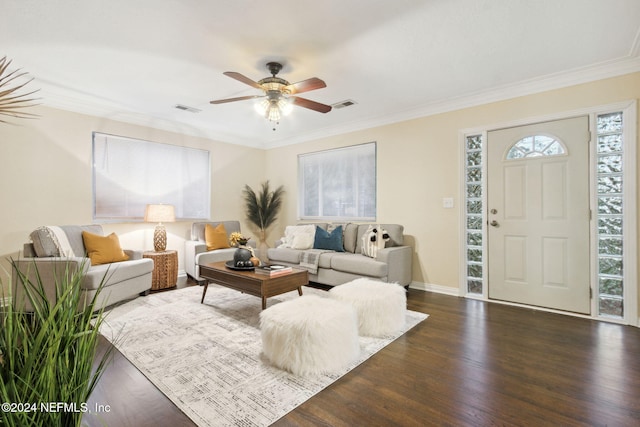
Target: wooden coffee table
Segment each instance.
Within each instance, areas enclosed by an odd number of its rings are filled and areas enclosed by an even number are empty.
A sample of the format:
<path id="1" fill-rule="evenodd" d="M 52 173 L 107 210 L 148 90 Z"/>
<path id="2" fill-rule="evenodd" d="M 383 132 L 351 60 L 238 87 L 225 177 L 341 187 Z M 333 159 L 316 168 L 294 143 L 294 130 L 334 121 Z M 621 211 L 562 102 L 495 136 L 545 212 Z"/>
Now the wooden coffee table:
<path id="1" fill-rule="evenodd" d="M 245 271 L 233 270 L 227 267 L 224 262 L 220 262 L 208 263 L 200 266 L 200 276 L 206 279 L 202 296 L 201 303 L 203 303 L 207 290 L 209 281 L 245 293 L 256 296 L 261 297 L 262 301 L 262 309 L 266 309 L 266 302 L 267 298 L 288 292 L 297 289 L 300 296 L 302 295 L 302 286 L 308 284 L 308 271 L 294 268 L 291 273 L 275 277 L 270 277 L 263 275 L 257 274 L 253 271 Z"/>

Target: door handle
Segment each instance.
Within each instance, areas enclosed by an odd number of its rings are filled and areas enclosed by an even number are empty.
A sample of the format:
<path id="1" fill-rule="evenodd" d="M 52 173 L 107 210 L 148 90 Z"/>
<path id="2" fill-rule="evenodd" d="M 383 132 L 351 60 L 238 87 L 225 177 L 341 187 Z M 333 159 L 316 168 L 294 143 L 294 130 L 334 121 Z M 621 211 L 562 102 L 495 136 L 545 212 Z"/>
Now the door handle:
<path id="1" fill-rule="evenodd" d="M 499 227 L 499 223 L 496 220 L 492 220 L 490 223 L 491 226 L 495 227 Z"/>

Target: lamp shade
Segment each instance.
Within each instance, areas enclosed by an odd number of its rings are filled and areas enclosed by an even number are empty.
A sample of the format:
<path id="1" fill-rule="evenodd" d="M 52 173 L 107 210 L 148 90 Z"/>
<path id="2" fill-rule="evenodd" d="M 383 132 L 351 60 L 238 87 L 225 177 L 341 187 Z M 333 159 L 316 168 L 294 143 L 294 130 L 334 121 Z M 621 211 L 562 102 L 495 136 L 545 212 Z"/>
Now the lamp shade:
<path id="1" fill-rule="evenodd" d="M 146 206 L 144 220 L 146 222 L 154 222 L 158 223 L 169 222 L 175 222 L 175 210 L 173 205 L 157 204 L 149 204 Z"/>

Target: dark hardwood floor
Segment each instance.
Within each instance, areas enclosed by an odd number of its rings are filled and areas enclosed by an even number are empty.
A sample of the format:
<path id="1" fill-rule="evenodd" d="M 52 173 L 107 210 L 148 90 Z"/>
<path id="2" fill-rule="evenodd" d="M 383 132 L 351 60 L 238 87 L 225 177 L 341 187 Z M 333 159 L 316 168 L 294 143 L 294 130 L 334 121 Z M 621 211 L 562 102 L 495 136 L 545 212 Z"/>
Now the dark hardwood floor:
<path id="1" fill-rule="evenodd" d="M 430 317 L 330 386 L 276 422 L 276 426 L 546 426 L 640 426 L 640 329 L 520 308 L 413 290 L 408 291 L 408 307 L 412 310 L 428 313 Z M 110 412 L 84 418 L 89 426 L 191 426 L 195 425 L 123 357 L 118 351 L 91 398 L 90 408 L 96 403 L 110 406 Z M 109 344 L 104 340 L 101 344 L 102 352 Z"/>

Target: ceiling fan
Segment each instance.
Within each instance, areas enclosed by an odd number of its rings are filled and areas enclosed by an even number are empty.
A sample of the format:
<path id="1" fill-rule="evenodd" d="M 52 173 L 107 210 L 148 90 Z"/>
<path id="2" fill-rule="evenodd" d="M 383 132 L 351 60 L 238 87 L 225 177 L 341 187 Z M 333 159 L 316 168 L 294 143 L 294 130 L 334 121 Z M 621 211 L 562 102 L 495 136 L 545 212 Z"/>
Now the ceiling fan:
<path id="1" fill-rule="evenodd" d="M 325 82 L 318 78 L 314 77 L 292 84 L 286 80 L 275 76 L 282 70 L 282 65 L 277 62 L 270 62 L 265 65 L 272 76 L 261 79 L 257 82 L 237 72 L 224 72 L 223 74 L 234 79 L 265 92 L 261 95 L 253 95 L 210 101 L 211 104 L 220 104 L 251 99 L 263 98 L 263 100 L 256 105 L 256 109 L 268 119 L 273 122 L 278 122 L 281 116 L 287 114 L 291 109 L 293 105 L 324 113 L 331 111 L 331 106 L 293 95 L 310 91 L 326 87 Z"/>

